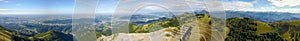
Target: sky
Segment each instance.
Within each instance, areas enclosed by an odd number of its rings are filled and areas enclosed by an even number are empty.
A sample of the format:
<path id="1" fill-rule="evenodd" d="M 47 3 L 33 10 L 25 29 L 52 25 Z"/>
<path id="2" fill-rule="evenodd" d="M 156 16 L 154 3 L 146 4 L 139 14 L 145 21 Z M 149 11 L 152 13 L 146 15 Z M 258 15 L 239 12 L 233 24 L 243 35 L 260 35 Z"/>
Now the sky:
<path id="1" fill-rule="evenodd" d="M 195 10 L 199 9 L 216 8 L 220 8 L 226 10 L 246 11 L 252 11 L 267 12 L 271 12 L 269 11 L 276 12 L 285 12 L 300 13 L 300 0 L 219 0 L 216 2 L 222 5 L 220 5 L 216 4 L 216 3 L 204 0 L 185 0 L 185 1 L 191 8 Z M 74 10 L 74 6 L 76 2 L 75 0 L 0 0 L 0 14 L 69 14 L 73 13 Z M 105 13 L 110 14 L 115 12 L 117 7 L 121 5 L 129 5 L 121 2 L 133 3 L 131 2 L 146 2 L 143 0 L 99 0 L 96 11 L 96 13 Z M 156 10 L 160 7 L 148 6 L 150 7 L 145 7 L 145 10 Z M 206 7 L 209 5 L 214 5 L 214 7 Z M 155 3 L 160 3 L 158 2 L 152 2 Z M 172 0 L 169 1 L 172 2 Z M 177 6 L 182 6 L 180 5 L 179 5 Z M 161 10 L 162 9 L 160 9 L 157 10 Z M 118 3 L 123 3 L 121 4 Z M 152 0 L 154 1 L 156 0 Z"/>
<path id="2" fill-rule="evenodd" d="M 225 6 L 224 8 L 227 9 L 232 10 L 236 10 L 251 11 L 259 11 L 263 12 L 267 11 L 282 12 L 286 12 L 299 13 L 300 11 L 300 0 L 227 0 L 227 2 L 223 2 Z M 231 7 L 232 6 L 234 7 Z"/>
<path id="3" fill-rule="evenodd" d="M 72 0 L 0 0 L 0 14 L 33 14 L 48 13 L 53 13 L 68 12 L 72 12 L 73 10 L 74 5 L 74 1 Z"/>

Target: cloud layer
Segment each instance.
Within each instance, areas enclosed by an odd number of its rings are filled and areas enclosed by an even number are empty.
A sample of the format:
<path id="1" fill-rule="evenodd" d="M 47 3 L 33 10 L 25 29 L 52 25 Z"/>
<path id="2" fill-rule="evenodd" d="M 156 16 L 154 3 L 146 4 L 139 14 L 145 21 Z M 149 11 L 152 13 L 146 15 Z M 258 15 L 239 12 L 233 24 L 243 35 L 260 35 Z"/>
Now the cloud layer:
<path id="1" fill-rule="evenodd" d="M 280 7 L 288 6 L 291 7 L 296 6 L 300 6 L 300 0 L 267 0 L 270 2 L 274 5 Z"/>

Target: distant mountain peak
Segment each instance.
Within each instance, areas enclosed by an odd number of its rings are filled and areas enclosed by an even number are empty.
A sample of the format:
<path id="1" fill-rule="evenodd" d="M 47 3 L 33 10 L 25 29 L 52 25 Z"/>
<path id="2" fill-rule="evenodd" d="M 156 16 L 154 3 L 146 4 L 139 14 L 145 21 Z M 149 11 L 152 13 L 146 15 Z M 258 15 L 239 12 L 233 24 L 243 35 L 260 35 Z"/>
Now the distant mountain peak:
<path id="1" fill-rule="evenodd" d="M 205 10 L 200 11 L 203 13 L 201 14 L 208 14 L 209 12 Z"/>
<path id="2" fill-rule="evenodd" d="M 206 10 L 195 10 L 195 12 L 193 13 L 198 14 L 208 14 L 210 13 Z"/>

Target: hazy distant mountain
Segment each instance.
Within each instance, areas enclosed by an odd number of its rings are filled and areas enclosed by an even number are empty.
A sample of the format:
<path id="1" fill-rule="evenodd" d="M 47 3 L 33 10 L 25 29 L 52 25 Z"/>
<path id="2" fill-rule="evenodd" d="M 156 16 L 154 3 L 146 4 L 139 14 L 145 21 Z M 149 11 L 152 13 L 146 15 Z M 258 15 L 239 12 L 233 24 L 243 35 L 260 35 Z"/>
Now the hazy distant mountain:
<path id="1" fill-rule="evenodd" d="M 284 21 L 295 20 L 299 20 L 300 18 L 300 17 L 296 17 L 299 16 L 300 16 L 300 12 L 298 15 L 298 13 L 294 13 L 282 12 L 258 12 L 244 11 L 225 11 L 226 13 L 226 18 L 239 17 L 245 17 L 250 18 L 261 21 L 265 22 L 269 22 Z"/>
<path id="2" fill-rule="evenodd" d="M 72 19 L 67 19 L 63 20 L 51 20 L 43 21 L 43 23 L 56 24 L 71 24 L 72 23 Z"/>
<path id="3" fill-rule="evenodd" d="M 300 18 L 300 13 L 296 13 L 282 12 L 262 12 L 248 11 L 236 11 L 226 10 L 225 13 L 226 14 L 226 18 L 241 17 L 251 18 L 257 20 L 264 22 L 271 22 L 284 21 L 295 20 L 299 20 Z M 207 11 L 203 10 L 199 11 L 196 11 L 193 13 L 198 14 L 202 14 L 209 13 Z M 217 16 L 216 16 L 214 17 L 219 17 Z"/>

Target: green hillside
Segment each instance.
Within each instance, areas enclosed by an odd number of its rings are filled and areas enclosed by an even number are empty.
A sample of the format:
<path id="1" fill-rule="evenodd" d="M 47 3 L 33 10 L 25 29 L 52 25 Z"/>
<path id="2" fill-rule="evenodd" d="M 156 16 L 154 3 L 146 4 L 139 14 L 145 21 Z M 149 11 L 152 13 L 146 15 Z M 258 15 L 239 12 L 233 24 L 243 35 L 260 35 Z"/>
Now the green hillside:
<path id="1" fill-rule="evenodd" d="M 44 33 L 38 34 L 34 36 L 36 40 L 41 41 L 73 41 L 72 37 L 73 39 L 72 35 L 65 34 L 63 33 L 50 30 L 50 31 Z M 31 38 L 31 40 L 32 40 L 32 39 Z"/>
<path id="2" fill-rule="evenodd" d="M 72 35 L 61 33 L 63 32 L 50 31 L 42 33 L 41 33 L 34 35 L 26 35 L 19 32 L 10 31 L 0 26 L 0 41 L 73 41 L 73 39 Z"/>
<path id="3" fill-rule="evenodd" d="M 300 20 L 294 20 L 292 21 L 288 21 L 274 22 L 273 22 L 269 24 L 273 26 L 272 27 L 279 29 L 275 32 L 277 32 L 281 33 L 284 39 L 288 41 L 299 41 L 300 39 Z"/>
<path id="4" fill-rule="evenodd" d="M 23 36 L 18 34 L 18 33 L 11 31 L 8 30 L 0 26 L 0 41 L 29 41 L 28 39 L 21 37 Z"/>
<path id="5" fill-rule="evenodd" d="M 130 28 L 129 27 L 130 33 L 146 33 L 156 31 L 162 29 L 162 28 L 175 27 L 179 26 L 179 24 L 176 18 L 171 18 L 173 19 L 168 19 L 163 21 L 152 23 L 144 25 L 140 25 L 134 24 L 130 23 L 132 24 L 129 24 Z"/>
<path id="6" fill-rule="evenodd" d="M 300 26 L 300 20 L 295 20 L 293 21 L 287 22 L 287 24 L 291 24 L 296 26 Z"/>
<path id="7" fill-rule="evenodd" d="M 13 41 L 11 40 L 12 36 L 11 38 L 12 35 L 12 32 L 9 31 L 0 26 L 0 41 Z"/>
<path id="8" fill-rule="evenodd" d="M 253 19 L 247 18 L 230 18 L 228 19 L 227 20 L 227 26 L 230 30 L 231 31 L 227 34 L 226 41 L 283 41 L 283 39 L 281 35 L 278 33 L 273 31 L 277 30 L 270 27 L 270 26 L 264 23 Z"/>
<path id="9" fill-rule="evenodd" d="M 300 28 L 299 23 L 300 25 L 300 20 L 288 21 L 274 22 L 270 23 L 266 23 L 258 21 L 253 19 L 247 18 L 231 18 L 227 19 L 227 26 L 230 30 L 227 35 L 226 40 L 231 41 L 235 41 L 239 40 L 246 41 L 261 41 L 265 40 L 270 41 L 299 41 L 300 37 Z"/>

